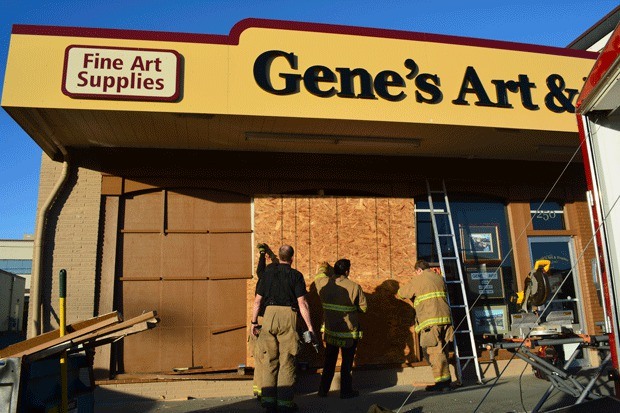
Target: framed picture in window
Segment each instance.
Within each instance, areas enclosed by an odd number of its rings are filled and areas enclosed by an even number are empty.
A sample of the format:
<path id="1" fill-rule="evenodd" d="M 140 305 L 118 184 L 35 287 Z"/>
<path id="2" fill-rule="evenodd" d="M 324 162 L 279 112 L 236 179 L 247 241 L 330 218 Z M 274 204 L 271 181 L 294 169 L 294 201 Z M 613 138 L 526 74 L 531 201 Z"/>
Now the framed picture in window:
<path id="1" fill-rule="evenodd" d="M 501 255 L 499 237 L 499 229 L 497 224 L 490 224 L 486 225 L 460 225 L 461 246 L 464 261 L 481 260 L 501 260 Z"/>
<path id="2" fill-rule="evenodd" d="M 472 308 L 472 322 L 475 335 L 476 334 L 492 334 L 494 335 L 507 333 L 509 331 L 508 320 L 508 309 L 506 305 L 489 305 L 491 306 L 476 307 Z"/>
<path id="3" fill-rule="evenodd" d="M 483 298 L 505 298 L 502 270 L 500 267 L 488 267 L 484 264 L 477 266 L 466 266 L 467 282 L 467 286 L 470 293 L 475 296 L 480 296 Z"/>

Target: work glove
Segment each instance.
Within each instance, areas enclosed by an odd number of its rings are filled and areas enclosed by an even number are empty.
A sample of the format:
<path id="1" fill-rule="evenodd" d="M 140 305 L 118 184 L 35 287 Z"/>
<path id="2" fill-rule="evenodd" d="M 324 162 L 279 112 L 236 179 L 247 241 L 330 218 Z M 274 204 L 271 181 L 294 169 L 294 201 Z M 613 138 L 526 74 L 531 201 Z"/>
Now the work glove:
<path id="1" fill-rule="evenodd" d="M 303 332 L 302 336 L 304 343 L 308 344 L 312 344 L 317 354 L 319 351 L 319 343 L 316 337 L 312 331 L 306 330 L 308 331 Z"/>
<path id="2" fill-rule="evenodd" d="M 267 254 L 272 262 L 273 263 L 279 263 L 279 259 L 276 255 L 266 243 L 260 243 L 256 245 L 258 249 L 260 254 Z"/>
<path id="3" fill-rule="evenodd" d="M 266 253 L 269 248 L 267 244 L 263 243 L 259 243 L 258 245 L 257 243 L 257 249 L 260 251 L 258 252 L 262 254 Z"/>

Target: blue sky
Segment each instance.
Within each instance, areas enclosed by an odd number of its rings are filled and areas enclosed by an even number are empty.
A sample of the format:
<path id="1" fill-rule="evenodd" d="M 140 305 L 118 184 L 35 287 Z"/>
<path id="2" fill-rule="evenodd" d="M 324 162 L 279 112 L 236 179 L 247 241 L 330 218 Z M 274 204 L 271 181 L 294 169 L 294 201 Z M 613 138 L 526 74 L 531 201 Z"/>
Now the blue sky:
<path id="1" fill-rule="evenodd" d="M 58 0 L 52 1 L 0 0 L 0 79 L 4 79 L 5 66 L 12 24 L 30 24 L 147 30 L 217 34 L 227 34 L 235 23 L 247 17 L 267 18 L 382 28 L 500 40 L 563 47 L 588 29 L 618 5 L 618 0 L 526 0 L 506 2 L 494 0 L 436 0 L 431 2 L 420 0 L 397 1 L 337 0 L 289 1 L 251 0 L 119 0 Z M 41 152 L 37 145 L 15 123 L 4 110 L 0 110 L 0 239 L 19 239 L 34 232 Z"/>

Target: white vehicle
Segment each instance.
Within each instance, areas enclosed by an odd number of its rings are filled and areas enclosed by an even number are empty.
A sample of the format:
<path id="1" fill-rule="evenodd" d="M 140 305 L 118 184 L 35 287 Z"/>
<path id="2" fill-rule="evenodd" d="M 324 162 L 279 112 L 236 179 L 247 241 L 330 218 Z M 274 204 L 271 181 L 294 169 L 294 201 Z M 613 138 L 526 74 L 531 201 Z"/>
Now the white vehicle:
<path id="1" fill-rule="evenodd" d="M 606 313 L 606 328 L 610 335 L 610 343 L 613 366 L 615 370 L 616 395 L 620 395 L 620 382 L 618 373 L 620 349 L 620 219 L 620 58 L 620 25 L 612 34 L 607 44 L 601 53 L 584 85 L 577 104 L 577 118 L 582 144 L 582 151 L 586 175 L 591 196 L 594 238 L 599 265 L 601 281 Z"/>
<path id="2" fill-rule="evenodd" d="M 22 331 L 25 282 L 25 278 L 2 270 L 0 270 L 0 334 L 11 331 Z"/>

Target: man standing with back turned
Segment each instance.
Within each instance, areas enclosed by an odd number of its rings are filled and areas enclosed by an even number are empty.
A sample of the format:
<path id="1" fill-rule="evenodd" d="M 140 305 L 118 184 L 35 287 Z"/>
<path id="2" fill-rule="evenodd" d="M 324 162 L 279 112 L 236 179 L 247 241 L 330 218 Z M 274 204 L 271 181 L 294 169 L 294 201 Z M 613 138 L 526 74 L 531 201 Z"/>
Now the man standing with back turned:
<path id="1" fill-rule="evenodd" d="M 358 340 L 362 337 L 362 333 L 359 321 L 359 312 L 365 313 L 367 309 L 366 298 L 360 285 L 350 280 L 349 276 L 351 264 L 349 259 L 340 259 L 334 265 L 333 276 L 326 276 L 329 272 L 329 266 L 326 262 L 321 266 L 315 282 L 324 312 L 324 337 L 326 344 L 325 361 L 318 392 L 319 397 L 326 397 L 331 385 L 339 352 L 342 354 L 340 396 L 344 399 L 358 396 L 359 392 L 353 389 L 351 372 Z"/>
<path id="2" fill-rule="evenodd" d="M 279 264 L 272 266 L 268 266 L 257 288 L 251 321 L 253 334 L 258 337 L 258 344 L 262 352 L 264 372 L 262 382 L 261 402 L 268 412 L 291 412 L 296 410 L 296 406 L 293 402 L 295 375 L 295 357 L 298 352 L 298 337 L 296 329 L 298 311 L 300 313 L 311 334 L 314 335 L 309 308 L 306 298 L 306 285 L 302 274 L 291 267 L 294 251 L 290 245 L 283 245 L 279 250 Z M 265 308 L 262 329 L 258 325 L 258 315 L 262 304 Z"/>
<path id="3" fill-rule="evenodd" d="M 399 299 L 412 299 L 416 317 L 416 324 L 415 331 L 420 334 L 420 343 L 424 356 L 431 365 L 433 373 L 435 384 L 426 387 L 425 391 L 443 391 L 450 390 L 451 376 L 447 356 L 446 343 L 453 340 L 453 331 L 450 308 L 448 304 L 444 277 L 430 269 L 430 265 L 425 260 L 419 260 L 415 263 L 414 270 L 416 275 L 403 287 L 396 293 Z"/>

